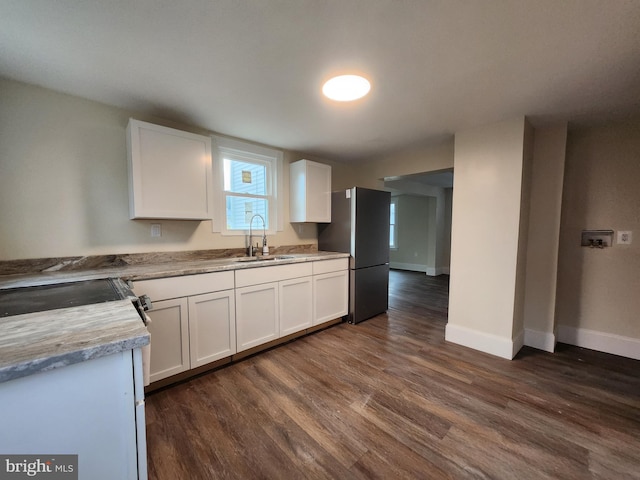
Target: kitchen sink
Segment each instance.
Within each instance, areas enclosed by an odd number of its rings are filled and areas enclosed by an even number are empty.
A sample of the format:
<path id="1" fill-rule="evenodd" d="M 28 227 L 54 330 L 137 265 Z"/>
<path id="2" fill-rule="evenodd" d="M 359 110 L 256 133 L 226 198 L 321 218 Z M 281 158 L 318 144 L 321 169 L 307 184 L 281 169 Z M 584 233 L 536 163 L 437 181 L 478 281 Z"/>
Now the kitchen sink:
<path id="1" fill-rule="evenodd" d="M 289 255 L 263 255 L 265 256 L 243 257 L 236 257 L 232 259 L 235 262 L 248 262 L 269 261 L 292 259 L 296 257 Z"/>

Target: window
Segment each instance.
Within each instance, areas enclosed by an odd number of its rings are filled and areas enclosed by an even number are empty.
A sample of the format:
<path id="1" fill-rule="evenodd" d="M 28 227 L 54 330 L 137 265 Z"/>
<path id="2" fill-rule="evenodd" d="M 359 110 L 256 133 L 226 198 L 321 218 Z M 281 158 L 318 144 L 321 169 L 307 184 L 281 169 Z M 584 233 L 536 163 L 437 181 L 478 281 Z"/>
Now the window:
<path id="1" fill-rule="evenodd" d="M 282 213 L 281 188 L 282 152 L 272 149 L 261 147 L 244 142 L 214 136 L 214 187 L 215 197 L 213 227 L 213 232 L 220 232 L 224 235 L 246 235 L 251 225 L 255 231 L 262 231 L 263 227 L 262 220 L 254 215 L 260 215 L 264 220 L 267 233 L 273 234 L 278 230 L 282 230 Z"/>
<path id="2" fill-rule="evenodd" d="M 389 245 L 391 249 L 397 249 L 397 224 L 396 226 L 397 218 L 397 197 L 392 197 L 390 205 L 390 236 Z"/>

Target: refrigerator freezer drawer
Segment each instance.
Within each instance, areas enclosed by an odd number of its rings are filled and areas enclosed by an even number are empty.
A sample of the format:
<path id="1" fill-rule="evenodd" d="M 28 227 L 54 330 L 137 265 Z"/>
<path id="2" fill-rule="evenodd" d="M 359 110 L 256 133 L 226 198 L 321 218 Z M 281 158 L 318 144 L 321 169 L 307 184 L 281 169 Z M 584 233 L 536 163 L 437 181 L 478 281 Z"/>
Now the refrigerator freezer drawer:
<path id="1" fill-rule="evenodd" d="M 349 323 L 357 323 L 384 312 L 388 309 L 388 298 L 389 264 L 358 269 L 350 270 L 350 306 Z"/>

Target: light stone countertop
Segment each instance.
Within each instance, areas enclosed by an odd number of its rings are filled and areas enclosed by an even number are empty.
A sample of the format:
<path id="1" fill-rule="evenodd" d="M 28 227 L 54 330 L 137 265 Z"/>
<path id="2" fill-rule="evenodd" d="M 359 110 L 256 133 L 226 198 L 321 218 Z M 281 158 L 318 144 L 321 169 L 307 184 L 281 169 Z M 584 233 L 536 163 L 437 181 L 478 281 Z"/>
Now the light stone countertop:
<path id="1" fill-rule="evenodd" d="M 29 375 L 144 346 L 149 344 L 149 333 L 129 299 L 6 317 L 0 319 L 0 383 Z"/>
<path id="2" fill-rule="evenodd" d="M 315 252 L 311 253 L 297 253 L 269 256 L 270 260 L 245 261 L 246 257 L 240 257 L 210 260 L 196 260 L 141 264 L 85 270 L 77 270 L 8 275 L 0 276 L 0 289 L 42 285 L 105 278 L 121 278 L 125 280 L 142 280 L 232 270 L 314 261 L 344 258 L 348 258 L 350 254 L 334 252 Z"/>
<path id="3" fill-rule="evenodd" d="M 0 318 L 0 383 L 9 380 L 143 346 L 149 344 L 149 334 L 129 299 Z M 200 261 L 196 260 L 132 265 L 82 270 L 32 273 L 0 276 L 0 289 L 34 286 L 106 278 L 121 278 L 125 280 L 139 280 L 197 274 L 314 261 L 348 258 L 350 254 L 331 252 L 314 252 L 277 255 L 266 259 L 249 261 L 232 258 Z"/>

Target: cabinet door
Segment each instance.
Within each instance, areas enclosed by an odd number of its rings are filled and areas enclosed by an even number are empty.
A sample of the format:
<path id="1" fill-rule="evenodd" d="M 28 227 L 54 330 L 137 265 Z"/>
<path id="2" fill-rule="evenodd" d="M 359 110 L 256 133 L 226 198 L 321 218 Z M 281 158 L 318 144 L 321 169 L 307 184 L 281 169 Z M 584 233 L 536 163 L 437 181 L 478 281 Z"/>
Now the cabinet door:
<path id="1" fill-rule="evenodd" d="M 189 330 L 191 369 L 231 355 L 236 352 L 235 311 L 235 302 L 233 289 L 219 292 L 195 296 L 188 298 L 189 314 Z"/>
<path id="2" fill-rule="evenodd" d="M 189 353 L 188 309 L 186 297 L 177 299 L 154 302 L 151 310 L 147 312 L 152 321 L 148 326 L 151 337 L 150 382 L 153 382 L 190 369 Z"/>
<path id="3" fill-rule="evenodd" d="M 307 160 L 300 160 L 290 164 L 290 222 L 331 222 L 331 166 Z"/>
<path id="4" fill-rule="evenodd" d="M 212 212 L 211 139 L 206 136 L 198 135 L 131 119 L 127 131 L 128 158 L 129 162 L 130 218 L 211 219 Z"/>
<path id="5" fill-rule="evenodd" d="M 347 315 L 348 311 L 348 270 L 339 271 L 313 276 L 314 288 L 314 300 L 313 325 L 317 325 Z"/>
<path id="6" fill-rule="evenodd" d="M 311 326 L 313 318 L 313 296 L 312 277 L 303 277 L 280 282 L 279 285 L 279 310 L 280 336 L 288 335 L 302 330 Z"/>
<path id="7" fill-rule="evenodd" d="M 236 300 L 236 319 L 237 353 L 279 338 L 278 305 L 278 282 L 269 283 L 244 287 L 235 290 Z"/>

